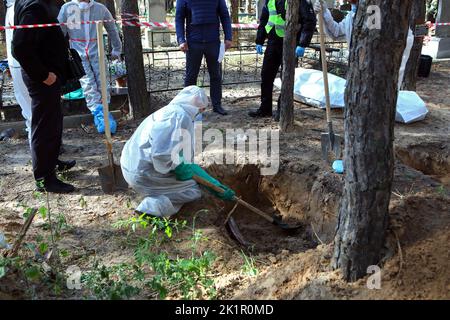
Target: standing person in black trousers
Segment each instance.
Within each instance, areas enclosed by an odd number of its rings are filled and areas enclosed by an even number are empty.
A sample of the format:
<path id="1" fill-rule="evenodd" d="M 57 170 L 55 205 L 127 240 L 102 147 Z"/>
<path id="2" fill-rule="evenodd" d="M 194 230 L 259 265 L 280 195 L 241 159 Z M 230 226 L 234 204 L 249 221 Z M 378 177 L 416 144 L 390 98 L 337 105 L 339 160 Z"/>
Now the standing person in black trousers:
<path id="1" fill-rule="evenodd" d="M 218 59 L 220 51 L 220 25 L 222 25 L 225 43 L 225 51 L 232 47 L 232 31 L 230 15 L 225 0 L 177 0 L 176 7 L 176 16 L 175 20 L 177 39 L 179 44 L 180 50 L 186 53 L 186 70 L 185 87 L 192 85 L 197 85 L 197 80 L 203 57 L 205 57 L 210 77 L 210 93 L 213 111 L 221 115 L 227 115 L 227 111 L 222 106 L 222 75 Z"/>
<path id="2" fill-rule="evenodd" d="M 256 44 L 256 50 L 259 55 L 263 53 L 262 47 L 267 37 L 268 41 L 267 48 L 265 52 L 261 74 L 262 81 L 261 86 L 261 104 L 259 109 L 248 112 L 251 117 L 272 117 L 272 103 L 273 83 L 280 67 L 282 63 L 283 55 L 283 43 L 285 32 L 286 8 L 287 0 L 266 0 L 265 5 L 263 8 L 257 33 Z M 303 57 L 305 49 L 310 43 L 316 27 L 317 20 L 310 0 L 300 0 L 299 13 L 299 19 L 300 29 L 297 36 L 297 46 L 295 52 L 297 57 Z M 279 100 L 278 107 L 275 117 L 275 121 L 279 121 Z"/>
<path id="3" fill-rule="evenodd" d="M 65 83 L 65 79 L 68 61 L 68 48 L 60 27 L 49 27 L 47 28 L 19 29 L 14 32 L 12 44 L 12 54 L 22 67 L 22 77 L 32 100 L 31 147 L 34 177 L 39 191 L 43 191 L 59 193 L 66 193 L 74 191 L 74 187 L 57 179 L 55 169 L 62 170 L 69 169 L 75 165 L 75 161 L 65 162 L 58 160 L 61 143 L 63 124 L 63 117 L 61 107 L 61 86 Z M 15 14 L 14 21 L 15 25 L 42 24 L 58 22 L 52 11 L 53 0 L 17 0 L 15 6 Z"/>

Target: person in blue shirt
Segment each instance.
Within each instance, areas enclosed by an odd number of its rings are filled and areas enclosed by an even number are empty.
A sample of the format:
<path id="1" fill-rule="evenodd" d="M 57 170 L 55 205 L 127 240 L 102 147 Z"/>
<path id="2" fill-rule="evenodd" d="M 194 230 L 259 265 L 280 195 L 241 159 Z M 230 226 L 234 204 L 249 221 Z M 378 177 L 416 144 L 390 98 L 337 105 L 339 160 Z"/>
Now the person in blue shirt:
<path id="1" fill-rule="evenodd" d="M 222 97 L 221 68 L 218 60 L 220 49 L 220 24 L 224 30 L 225 49 L 229 49 L 232 44 L 232 34 L 231 21 L 228 9 L 225 0 L 177 0 L 176 5 L 176 15 L 175 19 L 177 40 L 181 51 L 186 52 L 186 66 L 185 87 L 197 84 L 197 79 L 200 69 L 203 57 L 205 57 L 210 77 L 210 93 L 213 111 L 222 115 L 228 114 L 222 107 L 221 103 Z"/>
<path id="2" fill-rule="evenodd" d="M 286 0 L 266 0 L 261 16 L 256 39 L 256 50 L 258 54 L 263 54 L 263 46 L 266 39 L 268 39 L 267 48 L 265 52 L 261 74 L 261 104 L 259 109 L 248 112 L 251 117 L 272 117 L 272 103 L 273 83 L 281 65 L 283 57 L 283 47 L 284 31 L 286 16 Z M 297 57 L 303 57 L 305 49 L 310 43 L 316 27 L 317 20 L 310 0 L 300 0 L 299 13 L 298 11 L 300 28 L 297 37 L 297 46 L 295 52 Z M 279 100 L 278 102 L 278 109 L 275 115 L 275 121 L 279 121 Z"/>

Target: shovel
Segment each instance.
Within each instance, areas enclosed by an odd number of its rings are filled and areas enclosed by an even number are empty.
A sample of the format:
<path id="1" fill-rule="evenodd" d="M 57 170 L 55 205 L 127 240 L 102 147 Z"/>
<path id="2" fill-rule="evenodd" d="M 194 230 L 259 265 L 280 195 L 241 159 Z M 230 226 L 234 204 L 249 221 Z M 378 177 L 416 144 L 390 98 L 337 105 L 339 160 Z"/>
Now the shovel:
<path id="1" fill-rule="evenodd" d="M 255 213 L 259 215 L 266 220 L 271 223 L 285 230 L 291 230 L 300 228 L 303 225 L 290 225 L 282 222 L 280 218 L 271 216 L 248 203 L 241 199 L 234 196 L 233 200 Z M 221 194 L 225 190 L 194 174 L 193 179 L 200 184 L 209 188 Z"/>
<path id="2" fill-rule="evenodd" d="M 106 141 L 105 142 L 107 151 L 108 165 L 102 167 L 98 169 L 101 182 L 101 188 L 106 193 L 112 193 L 118 189 L 127 189 L 128 185 L 123 176 L 120 166 L 115 164 L 114 161 L 112 149 L 112 143 L 109 119 L 109 108 L 107 98 L 106 71 L 105 62 L 104 64 L 105 58 L 103 36 L 103 23 L 101 22 L 96 25 L 97 31 L 97 40 L 99 55 L 100 76 L 102 99 Z"/>
<path id="3" fill-rule="evenodd" d="M 327 65 L 325 44 L 325 40 L 323 12 L 323 3 L 321 0 L 322 9 L 319 15 L 320 48 L 321 49 L 323 78 L 324 80 L 324 86 L 326 102 L 326 117 L 328 128 L 328 133 L 322 133 L 321 137 L 322 159 L 330 163 L 329 156 L 330 153 L 334 153 L 336 158 L 340 158 L 341 154 L 341 144 L 343 141 L 342 137 L 334 133 L 333 128 L 331 117 L 331 107 L 329 91 L 328 78 Z"/>

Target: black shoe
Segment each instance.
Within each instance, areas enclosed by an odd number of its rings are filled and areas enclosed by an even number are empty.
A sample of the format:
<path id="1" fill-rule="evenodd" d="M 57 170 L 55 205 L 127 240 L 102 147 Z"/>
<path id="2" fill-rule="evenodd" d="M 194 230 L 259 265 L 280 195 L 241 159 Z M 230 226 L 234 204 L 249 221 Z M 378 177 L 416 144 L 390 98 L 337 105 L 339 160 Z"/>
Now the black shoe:
<path id="1" fill-rule="evenodd" d="M 280 112 L 281 111 L 277 110 L 274 115 L 273 118 L 274 121 L 279 122 L 280 120 Z"/>
<path id="2" fill-rule="evenodd" d="M 270 117 L 272 116 L 272 112 L 261 111 L 263 110 L 260 109 L 258 109 L 254 111 L 251 111 L 247 114 L 250 116 L 256 118 L 256 117 L 261 118 L 266 117 Z"/>
<path id="3" fill-rule="evenodd" d="M 67 161 L 57 160 L 57 167 L 56 167 L 58 172 L 61 172 L 69 170 L 75 166 L 76 165 L 76 161 L 74 160 Z"/>
<path id="4" fill-rule="evenodd" d="M 74 186 L 71 185 L 63 182 L 59 180 L 55 177 L 51 177 L 53 178 L 48 178 L 44 180 L 40 180 L 36 182 L 37 189 L 36 190 L 40 192 L 61 193 L 70 193 L 74 191 L 75 190 Z"/>
<path id="5" fill-rule="evenodd" d="M 227 115 L 228 113 L 227 111 L 220 106 L 216 106 L 218 107 L 213 107 L 213 111 L 221 115 Z"/>

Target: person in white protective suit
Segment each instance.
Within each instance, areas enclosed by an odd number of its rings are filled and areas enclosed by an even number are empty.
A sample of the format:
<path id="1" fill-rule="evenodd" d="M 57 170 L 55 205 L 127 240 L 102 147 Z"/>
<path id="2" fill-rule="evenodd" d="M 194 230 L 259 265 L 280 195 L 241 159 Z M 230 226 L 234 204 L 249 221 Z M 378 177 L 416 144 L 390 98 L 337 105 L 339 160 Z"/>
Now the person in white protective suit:
<path id="1" fill-rule="evenodd" d="M 140 212 L 163 217 L 168 217 L 178 212 L 183 204 L 201 198 L 201 192 L 197 184 L 192 178 L 194 174 L 198 175 L 223 189 L 225 193 L 219 194 L 209 190 L 221 199 L 230 200 L 234 198 L 234 192 L 210 176 L 197 165 L 184 160 L 189 158 L 193 160 L 194 140 L 194 123 L 201 115 L 208 105 L 208 99 L 204 90 L 196 86 L 190 86 L 183 89 L 169 104 L 147 117 L 139 126 L 130 139 L 126 142 L 121 155 L 121 166 L 124 178 L 133 189 L 146 197 L 135 210 Z M 186 149 L 183 148 L 182 157 L 179 157 L 180 140 L 190 147 Z M 184 130 L 190 137 L 189 141 L 184 141 L 185 137 L 179 138 L 180 130 Z"/>
<path id="2" fill-rule="evenodd" d="M 351 4 L 352 9 L 340 23 L 336 22 L 333 18 L 330 11 L 326 6 L 326 4 L 324 1 L 324 27 L 326 34 L 334 40 L 338 40 L 345 37 L 346 41 L 349 47 L 351 44 L 352 33 L 353 25 L 353 21 L 356 14 L 359 0 L 348 0 Z M 410 55 L 414 40 L 414 35 L 411 29 L 409 29 L 406 46 L 405 47 L 399 73 L 398 88 L 400 89 L 401 85 L 403 82 L 405 68 Z M 320 14 L 322 6 L 321 5 L 321 0 L 316 0 L 314 6 L 314 10 L 316 14 Z"/>
<path id="3" fill-rule="evenodd" d="M 24 117 L 29 141 L 31 144 L 31 120 L 32 116 L 31 103 L 31 98 L 28 92 L 28 90 L 23 80 L 21 71 L 21 67 L 18 61 L 13 57 L 11 52 L 12 44 L 13 33 L 13 29 L 5 29 L 8 63 L 12 79 L 13 80 L 14 94 L 17 102 L 21 108 L 22 112 L 22 116 Z M 6 0 L 5 4 L 7 8 L 5 19 L 5 26 L 14 26 L 14 8 L 15 0 Z"/>
<path id="4" fill-rule="evenodd" d="M 62 26 L 63 32 L 69 36 L 70 44 L 80 55 L 86 75 L 80 81 L 86 100 L 87 105 L 94 117 L 94 122 L 99 133 L 104 133 L 104 121 L 103 117 L 101 87 L 97 39 L 96 24 L 76 24 L 77 21 L 109 20 L 113 20 L 112 15 L 104 5 L 93 0 L 73 0 L 63 5 L 58 16 L 58 20 L 62 23 L 74 23 L 74 25 L 66 26 Z M 116 26 L 114 22 L 105 22 L 104 25 L 107 31 L 112 47 L 111 55 L 113 60 L 119 59 L 122 51 L 122 43 Z M 111 133 L 116 133 L 117 125 L 110 112 L 109 114 Z M 110 93 L 108 87 L 108 103 L 110 100 Z M 106 60 L 101 62 L 106 64 Z M 108 79 L 110 74 L 107 74 Z"/>

